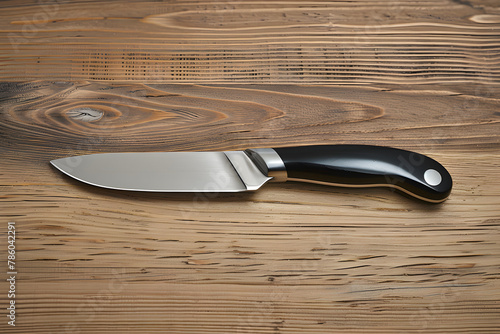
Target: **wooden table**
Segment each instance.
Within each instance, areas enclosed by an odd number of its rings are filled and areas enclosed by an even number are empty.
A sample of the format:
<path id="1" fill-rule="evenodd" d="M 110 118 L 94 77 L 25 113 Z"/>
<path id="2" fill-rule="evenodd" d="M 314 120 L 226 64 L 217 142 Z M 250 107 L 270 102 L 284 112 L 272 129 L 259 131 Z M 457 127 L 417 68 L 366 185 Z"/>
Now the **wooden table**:
<path id="1" fill-rule="evenodd" d="M 188 1 L 182 2 L 48 1 L 2 1 L 0 13 L 0 201 L 1 333 L 490 333 L 500 331 L 500 11 L 497 0 L 441 1 Z M 413 150 L 433 157 L 447 167 L 455 180 L 451 197 L 440 206 L 422 203 L 383 189 L 350 189 L 298 183 L 268 184 L 258 192 L 209 196 L 200 194 L 141 194 L 100 189 L 68 179 L 49 165 L 50 159 L 98 152 L 223 150 L 331 143 L 378 144 Z M 16 224 L 15 297 L 9 298 L 7 239 L 8 221 Z M 15 328 L 7 324 L 9 301 L 15 300 Z"/>

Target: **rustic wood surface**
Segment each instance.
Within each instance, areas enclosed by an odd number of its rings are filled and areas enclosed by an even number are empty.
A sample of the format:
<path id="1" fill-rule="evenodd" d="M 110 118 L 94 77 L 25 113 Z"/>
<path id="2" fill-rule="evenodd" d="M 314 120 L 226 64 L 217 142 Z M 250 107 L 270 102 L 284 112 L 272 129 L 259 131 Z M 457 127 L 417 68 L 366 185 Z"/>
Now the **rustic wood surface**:
<path id="1" fill-rule="evenodd" d="M 0 257 L 2 264 L 0 333 L 491 333 L 500 331 L 500 11 L 498 1 L 359 1 L 187 1 L 183 2 L 55 1 L 3 1 L 0 5 Z M 222 150 L 331 143 L 378 144 L 413 150 L 432 156 L 448 168 L 455 181 L 451 197 L 441 205 L 424 204 L 384 189 L 347 189 L 297 183 L 269 184 L 257 192 L 233 194 L 141 194 L 100 189 L 74 181 L 49 166 L 49 159 L 97 152 Z M 7 222 L 16 222 L 16 327 L 7 326 Z"/>

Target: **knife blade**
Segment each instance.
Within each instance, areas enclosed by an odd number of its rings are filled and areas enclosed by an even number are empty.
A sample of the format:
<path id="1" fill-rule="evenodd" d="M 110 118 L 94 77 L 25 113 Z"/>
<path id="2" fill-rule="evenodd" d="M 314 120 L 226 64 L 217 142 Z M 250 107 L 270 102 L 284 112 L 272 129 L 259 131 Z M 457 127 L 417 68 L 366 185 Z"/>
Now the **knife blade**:
<path id="1" fill-rule="evenodd" d="M 205 152 L 150 152 L 106 153 L 77 156 L 52 160 L 51 164 L 68 176 L 91 185 L 118 190 L 155 192 L 236 192 L 257 190 L 269 181 L 277 182 L 296 181 L 347 187 L 388 187 L 428 202 L 438 203 L 444 201 L 450 194 L 452 187 L 452 179 L 449 173 L 441 164 L 427 156 L 414 152 L 389 147 L 366 145 L 316 145 L 310 146 L 247 149 L 243 151 Z"/>

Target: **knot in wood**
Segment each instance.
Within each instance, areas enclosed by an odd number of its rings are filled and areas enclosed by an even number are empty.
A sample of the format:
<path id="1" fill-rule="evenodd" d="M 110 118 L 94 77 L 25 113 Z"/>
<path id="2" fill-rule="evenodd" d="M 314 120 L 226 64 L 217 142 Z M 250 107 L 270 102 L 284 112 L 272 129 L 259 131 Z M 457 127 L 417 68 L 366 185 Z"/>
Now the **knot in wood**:
<path id="1" fill-rule="evenodd" d="M 87 107 L 78 107 L 80 108 L 75 108 L 68 111 L 67 113 L 68 117 L 77 120 L 85 122 L 91 122 L 96 121 L 102 118 L 104 114 L 102 111 Z"/>

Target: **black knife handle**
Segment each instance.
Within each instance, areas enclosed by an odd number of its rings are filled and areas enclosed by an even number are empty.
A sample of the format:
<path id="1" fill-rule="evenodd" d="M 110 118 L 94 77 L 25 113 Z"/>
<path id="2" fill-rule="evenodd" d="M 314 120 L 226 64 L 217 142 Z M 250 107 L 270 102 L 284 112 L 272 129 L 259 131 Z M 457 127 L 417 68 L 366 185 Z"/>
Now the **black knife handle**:
<path id="1" fill-rule="evenodd" d="M 425 201 L 438 203 L 444 201 L 450 193 L 452 188 L 452 178 L 446 169 L 438 162 L 424 155 L 409 151 L 387 147 L 364 145 L 318 145 L 316 146 L 286 147 L 274 149 L 282 160 L 285 166 L 288 180 L 327 184 L 348 187 L 375 187 L 380 186 L 393 188 Z"/>

